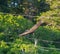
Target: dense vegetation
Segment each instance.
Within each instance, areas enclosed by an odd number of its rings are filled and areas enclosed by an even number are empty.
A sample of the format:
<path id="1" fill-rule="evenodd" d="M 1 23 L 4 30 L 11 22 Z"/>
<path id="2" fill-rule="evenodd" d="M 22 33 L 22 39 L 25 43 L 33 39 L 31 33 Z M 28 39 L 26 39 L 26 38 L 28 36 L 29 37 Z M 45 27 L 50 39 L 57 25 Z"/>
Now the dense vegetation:
<path id="1" fill-rule="evenodd" d="M 59 44 L 60 40 L 60 1 L 58 0 L 30 0 L 32 1 L 28 0 L 21 0 L 23 1 L 19 0 L 14 0 L 16 1 L 12 0 L 11 1 L 9 0 L 4 1 L 6 0 L 0 0 L 0 54 L 60 54 L 60 42 Z M 52 25 L 41 26 L 35 31 L 33 31 L 35 32 L 24 36 L 20 36 L 18 35 L 29 29 L 36 23 L 40 20 L 41 19 L 44 21 L 48 22 L 48 23 Z M 14 12 L 14 14 L 18 13 L 20 14 L 24 14 L 28 15 L 28 14 L 32 16 L 37 16 L 39 17 L 35 17 L 31 19 L 31 17 L 24 16 L 20 15 L 13 15 Z M 13 1 L 15 3 L 17 2 L 18 5 L 16 7 L 15 4 L 10 3 Z M 11 14 L 3 14 L 8 12 L 9 13 L 13 13 Z M 36 40 L 38 41 L 36 45 L 35 41 Z M 32 7 L 33 7 L 33 9 L 29 9 Z M 29 10 L 27 13 L 27 9 Z M 19 1 L 21 2 L 18 2 Z M 30 13 L 32 14 L 29 14 Z"/>

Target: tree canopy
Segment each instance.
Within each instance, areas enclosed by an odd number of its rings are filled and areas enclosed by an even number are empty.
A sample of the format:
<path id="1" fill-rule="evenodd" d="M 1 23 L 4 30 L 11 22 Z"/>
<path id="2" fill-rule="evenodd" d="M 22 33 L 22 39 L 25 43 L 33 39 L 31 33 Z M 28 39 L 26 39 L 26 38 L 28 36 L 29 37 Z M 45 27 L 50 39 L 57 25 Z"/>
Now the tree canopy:
<path id="1" fill-rule="evenodd" d="M 0 54 L 60 54 L 60 0 L 0 0 Z M 20 33 L 20 37 L 19 35 Z"/>

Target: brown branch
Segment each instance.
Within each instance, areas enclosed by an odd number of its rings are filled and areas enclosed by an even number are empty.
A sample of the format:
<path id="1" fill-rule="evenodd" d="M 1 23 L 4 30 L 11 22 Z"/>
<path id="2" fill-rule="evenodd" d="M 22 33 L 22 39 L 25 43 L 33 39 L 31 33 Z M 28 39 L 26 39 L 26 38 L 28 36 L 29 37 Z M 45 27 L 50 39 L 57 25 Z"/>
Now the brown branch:
<path id="1" fill-rule="evenodd" d="M 32 28 L 25 32 L 21 34 L 19 34 L 19 36 L 23 36 L 34 32 L 40 25 L 44 23 L 41 19 L 37 24 L 35 24 Z"/>

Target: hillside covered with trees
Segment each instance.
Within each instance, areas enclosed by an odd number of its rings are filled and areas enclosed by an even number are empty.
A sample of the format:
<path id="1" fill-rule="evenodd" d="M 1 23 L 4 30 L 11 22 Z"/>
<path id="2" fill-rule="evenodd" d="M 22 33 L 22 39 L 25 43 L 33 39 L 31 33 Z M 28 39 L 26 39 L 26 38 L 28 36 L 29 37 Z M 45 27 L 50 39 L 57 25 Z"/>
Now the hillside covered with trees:
<path id="1" fill-rule="evenodd" d="M 60 0 L 0 0 L 0 54 L 60 54 Z"/>

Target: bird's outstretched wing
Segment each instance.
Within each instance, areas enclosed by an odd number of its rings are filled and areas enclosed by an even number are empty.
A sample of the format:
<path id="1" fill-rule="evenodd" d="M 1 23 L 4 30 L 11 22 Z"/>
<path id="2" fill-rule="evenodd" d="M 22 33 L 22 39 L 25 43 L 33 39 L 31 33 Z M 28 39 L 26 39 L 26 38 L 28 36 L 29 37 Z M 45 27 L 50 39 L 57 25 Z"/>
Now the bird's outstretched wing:
<path id="1" fill-rule="evenodd" d="M 35 24 L 32 28 L 25 32 L 21 34 L 19 34 L 19 36 L 23 36 L 34 32 L 43 22 L 44 24 L 44 21 L 40 20 L 40 21 L 36 23 L 38 24 Z"/>

